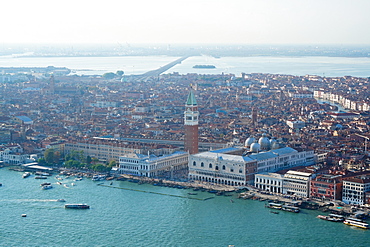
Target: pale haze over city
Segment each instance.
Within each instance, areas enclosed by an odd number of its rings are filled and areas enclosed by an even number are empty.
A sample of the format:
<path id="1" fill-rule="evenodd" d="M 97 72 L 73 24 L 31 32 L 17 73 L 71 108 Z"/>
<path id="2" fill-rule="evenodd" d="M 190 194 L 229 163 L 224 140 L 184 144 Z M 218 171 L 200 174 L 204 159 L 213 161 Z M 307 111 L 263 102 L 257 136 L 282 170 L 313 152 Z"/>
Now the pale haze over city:
<path id="1" fill-rule="evenodd" d="M 147 0 L 123 1 L 108 0 L 104 1 L 71 0 L 59 1 L 36 0 L 32 1 L 20 0 L 2 2 L 2 12 L 0 19 L 2 33 L 0 42 L 5 43 L 133 43 L 189 43 L 274 44 L 370 44 L 370 32 L 366 29 L 370 22 L 370 16 L 367 12 L 370 8 L 370 1 L 364 0 L 259 0 L 161 0 L 151 1 Z"/>
<path id="2" fill-rule="evenodd" d="M 370 247 L 370 0 L 74 0 L 2 0 L 0 9 L 0 246 L 65 246 L 220 247 L 313 247 Z"/>

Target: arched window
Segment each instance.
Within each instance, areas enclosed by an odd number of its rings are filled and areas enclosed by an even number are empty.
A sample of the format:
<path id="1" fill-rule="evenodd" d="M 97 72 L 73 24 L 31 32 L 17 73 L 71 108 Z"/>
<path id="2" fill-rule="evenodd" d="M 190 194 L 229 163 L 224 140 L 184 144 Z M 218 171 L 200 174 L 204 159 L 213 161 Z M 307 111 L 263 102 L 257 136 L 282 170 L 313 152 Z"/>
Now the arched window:
<path id="1" fill-rule="evenodd" d="M 204 167 L 204 163 L 202 161 L 201 163 L 201 167 Z"/>
<path id="2" fill-rule="evenodd" d="M 230 172 L 234 172 L 234 169 L 232 168 L 230 168 Z"/>
<path id="3" fill-rule="evenodd" d="M 212 164 L 210 162 L 209 167 L 210 168 L 212 168 Z"/>
<path id="4" fill-rule="evenodd" d="M 215 166 L 215 170 L 219 170 L 219 167 L 217 166 Z"/>
<path id="5" fill-rule="evenodd" d="M 196 166 L 196 162 L 194 160 L 193 162 L 193 166 Z"/>
<path id="6" fill-rule="evenodd" d="M 243 172 L 242 169 L 239 169 L 239 173 L 242 173 Z"/>
<path id="7" fill-rule="evenodd" d="M 222 170 L 225 170 L 226 168 L 224 164 L 222 167 Z"/>

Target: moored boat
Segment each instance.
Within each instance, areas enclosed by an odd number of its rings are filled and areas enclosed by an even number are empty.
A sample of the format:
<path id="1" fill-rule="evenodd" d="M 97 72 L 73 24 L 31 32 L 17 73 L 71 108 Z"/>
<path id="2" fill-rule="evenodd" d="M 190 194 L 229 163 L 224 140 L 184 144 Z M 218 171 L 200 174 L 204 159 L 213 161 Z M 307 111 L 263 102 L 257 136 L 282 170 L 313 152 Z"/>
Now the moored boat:
<path id="1" fill-rule="evenodd" d="M 42 172 L 39 171 L 34 173 L 37 175 L 44 176 L 51 176 L 51 174 L 46 172 Z"/>
<path id="2" fill-rule="evenodd" d="M 35 179 L 47 179 L 47 177 L 45 176 L 35 176 Z"/>
<path id="3" fill-rule="evenodd" d="M 318 215 L 317 218 L 329 221 L 336 222 L 342 222 L 344 221 L 344 217 L 340 215 L 334 214 L 329 214 L 328 216 L 322 215 Z"/>
<path id="4" fill-rule="evenodd" d="M 29 172 L 25 172 L 22 176 L 22 178 L 26 178 L 30 176 L 32 174 Z"/>
<path id="5" fill-rule="evenodd" d="M 353 226 L 364 229 L 369 229 L 369 224 L 365 222 L 360 219 L 352 218 L 348 218 L 344 220 L 343 223 L 350 226 Z"/>
<path id="6" fill-rule="evenodd" d="M 105 180 L 106 176 L 104 175 L 94 175 L 92 178 L 93 181 L 98 181 Z"/>
<path id="7" fill-rule="evenodd" d="M 297 207 L 288 205 L 283 205 L 282 208 L 283 211 L 293 212 L 295 213 L 299 213 L 300 211 L 301 210 Z"/>
<path id="8" fill-rule="evenodd" d="M 269 203 L 266 205 L 265 206 L 265 207 L 274 209 L 278 209 L 281 210 L 283 205 L 278 203 L 271 203 L 273 202 Z"/>
<path id="9" fill-rule="evenodd" d="M 89 205 L 83 204 L 65 204 L 65 208 L 74 209 L 89 209 L 90 207 Z"/>

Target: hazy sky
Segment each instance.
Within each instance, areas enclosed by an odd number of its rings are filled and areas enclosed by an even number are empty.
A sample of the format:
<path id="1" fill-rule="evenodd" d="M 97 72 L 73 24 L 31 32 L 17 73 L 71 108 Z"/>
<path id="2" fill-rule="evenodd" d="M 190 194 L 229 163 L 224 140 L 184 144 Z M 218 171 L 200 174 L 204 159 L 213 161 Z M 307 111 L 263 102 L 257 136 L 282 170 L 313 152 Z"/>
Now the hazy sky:
<path id="1" fill-rule="evenodd" d="M 45 0 L 13 0 L 1 2 L 0 24 L 1 30 L 0 42 L 5 43 L 11 42 L 24 43 L 34 42 L 39 43 L 79 43 L 83 42 L 96 43 L 225 43 L 252 44 L 366 44 L 370 44 L 370 0 L 129 0 L 65 0 L 61 1 Z"/>

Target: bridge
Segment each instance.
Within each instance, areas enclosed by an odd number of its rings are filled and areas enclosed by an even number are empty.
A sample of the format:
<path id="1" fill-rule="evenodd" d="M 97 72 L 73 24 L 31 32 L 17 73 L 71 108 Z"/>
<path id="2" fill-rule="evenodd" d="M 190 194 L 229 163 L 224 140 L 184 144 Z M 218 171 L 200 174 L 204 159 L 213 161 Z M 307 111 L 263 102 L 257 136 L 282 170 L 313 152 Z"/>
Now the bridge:
<path id="1" fill-rule="evenodd" d="M 182 57 L 159 68 L 158 69 L 149 71 L 143 74 L 135 76 L 141 79 L 143 79 L 151 77 L 157 77 L 162 73 L 166 71 L 176 65 L 179 64 L 190 56 L 186 56 Z"/>

